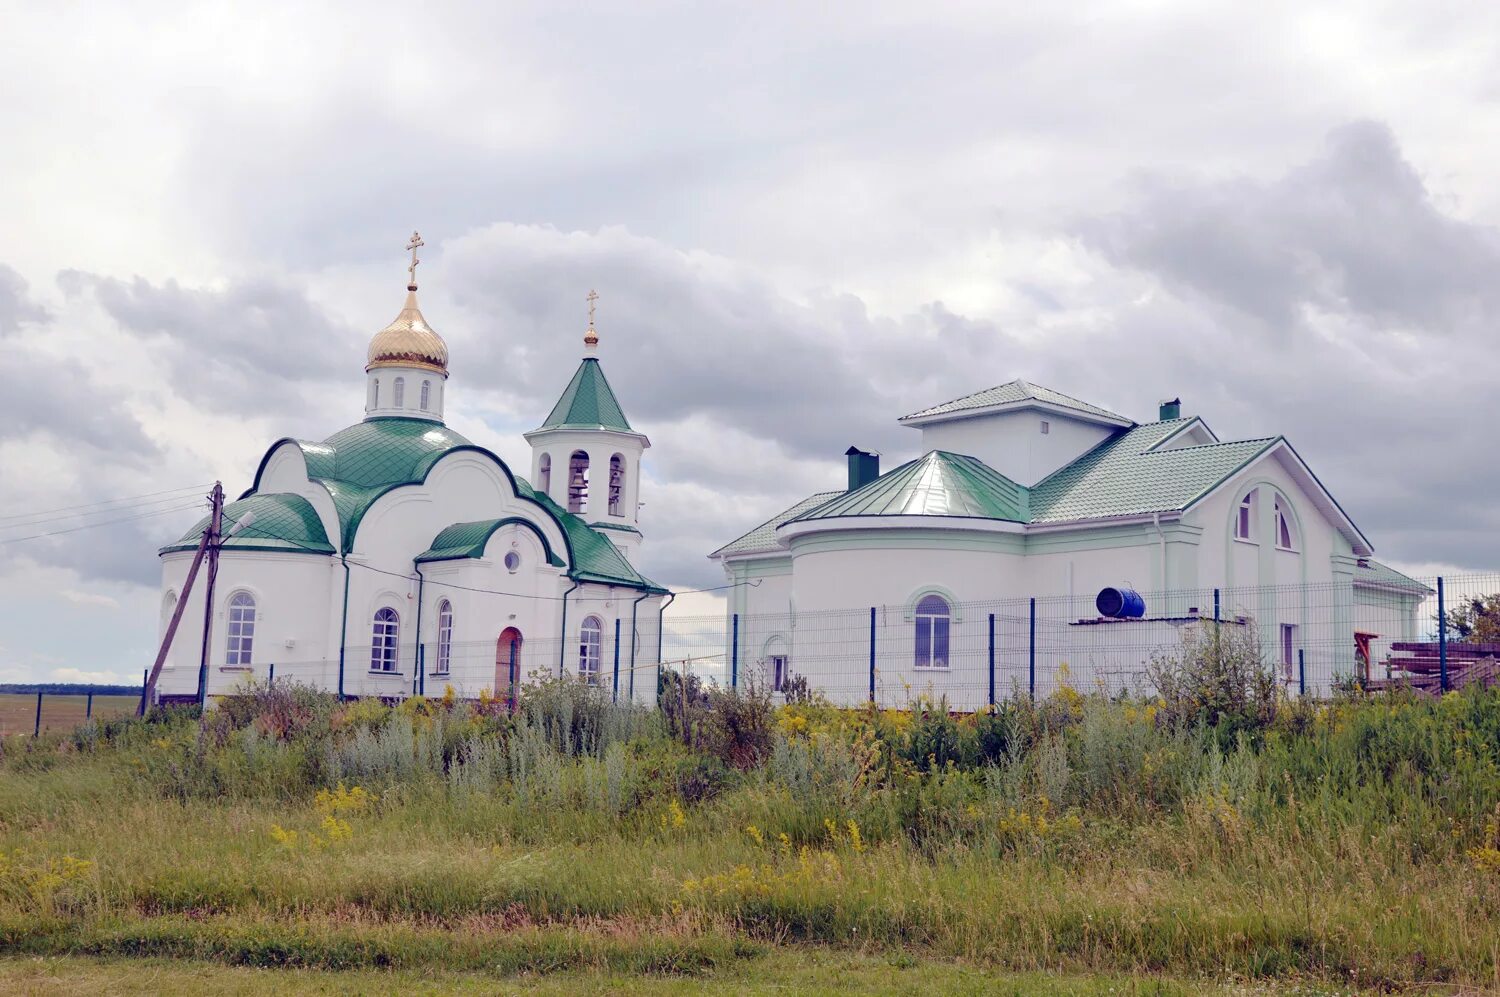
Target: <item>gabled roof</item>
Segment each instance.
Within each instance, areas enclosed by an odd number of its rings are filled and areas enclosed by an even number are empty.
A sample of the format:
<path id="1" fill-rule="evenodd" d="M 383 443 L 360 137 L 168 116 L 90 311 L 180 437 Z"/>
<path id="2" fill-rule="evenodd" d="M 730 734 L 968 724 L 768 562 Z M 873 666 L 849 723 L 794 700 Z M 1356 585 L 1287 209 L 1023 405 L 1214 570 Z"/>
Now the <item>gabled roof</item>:
<path id="1" fill-rule="evenodd" d="M 1103 442 L 1073 462 L 1052 473 L 1031 489 L 1032 523 L 1062 522 L 1181 510 L 1279 441 L 1278 437 L 1158 450 L 1152 449 L 1194 420 L 1186 418 L 1143 424 Z"/>
<path id="2" fill-rule="evenodd" d="M 1124 427 L 1134 425 L 1133 421 L 1118 414 L 1048 388 L 1017 379 L 998 386 L 965 396 L 901 417 L 900 422 L 930 421 L 939 417 L 1010 408 L 1024 408 L 1039 404 L 1071 411 L 1091 421 L 1103 421 Z"/>
<path id="3" fill-rule="evenodd" d="M 587 356 L 580 364 L 571 381 L 539 430 L 562 429 L 603 429 L 624 432 L 633 432 L 604 374 L 597 358 Z"/>
<path id="4" fill-rule="evenodd" d="M 976 458 L 935 450 L 843 495 L 795 517 L 795 522 L 859 516 L 928 516 L 978 518 L 1024 523 L 1028 518 L 1027 490 Z"/>
<path id="5" fill-rule="evenodd" d="M 1435 594 L 1435 590 L 1426 584 L 1373 559 L 1362 559 L 1355 568 L 1354 581 L 1355 585 L 1385 588 L 1424 597 L 1428 595 Z"/>
<path id="6" fill-rule="evenodd" d="M 334 553 L 319 515 L 309 501 L 298 494 L 272 493 L 244 498 L 224 505 L 221 548 L 231 550 L 255 550 L 323 554 Z M 210 520 L 206 515 L 175 543 L 161 548 L 161 553 L 196 550 Z"/>
<path id="7" fill-rule="evenodd" d="M 728 555 L 777 551 L 781 549 L 775 534 L 777 528 L 788 521 L 843 493 L 838 491 L 826 491 L 813 494 L 761 524 L 746 534 L 709 555 L 712 558 Z"/>

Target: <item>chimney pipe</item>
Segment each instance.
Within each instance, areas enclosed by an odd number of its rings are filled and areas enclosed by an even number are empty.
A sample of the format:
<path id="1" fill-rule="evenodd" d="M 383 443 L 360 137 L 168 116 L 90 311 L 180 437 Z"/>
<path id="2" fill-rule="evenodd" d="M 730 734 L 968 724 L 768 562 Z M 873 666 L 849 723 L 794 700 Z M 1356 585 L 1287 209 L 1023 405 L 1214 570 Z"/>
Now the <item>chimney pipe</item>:
<path id="1" fill-rule="evenodd" d="M 1159 421 L 1175 420 L 1181 417 L 1181 403 L 1180 398 L 1174 398 L 1170 400 L 1161 402 L 1159 408 Z"/>
<path id="2" fill-rule="evenodd" d="M 846 452 L 848 471 L 848 491 L 852 491 L 877 479 L 880 475 L 878 453 L 863 451 L 852 445 Z"/>

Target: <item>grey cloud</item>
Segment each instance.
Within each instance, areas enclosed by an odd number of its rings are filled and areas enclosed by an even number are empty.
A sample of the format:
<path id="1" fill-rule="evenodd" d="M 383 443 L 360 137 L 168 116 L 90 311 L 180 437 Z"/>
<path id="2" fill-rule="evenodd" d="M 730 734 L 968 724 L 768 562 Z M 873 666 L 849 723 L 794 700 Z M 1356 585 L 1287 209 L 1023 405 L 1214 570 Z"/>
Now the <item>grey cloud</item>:
<path id="1" fill-rule="evenodd" d="M 88 450 L 80 459 L 97 460 L 102 452 L 110 458 L 139 464 L 159 452 L 140 424 L 121 403 L 117 392 L 102 387 L 82 364 L 72 360 L 59 359 L 16 346 L 8 348 L 7 362 L 0 365 L 0 397 L 6 398 L 7 418 L 0 423 L 0 439 L 21 439 L 39 433 L 66 453 L 76 453 L 79 446 Z M 38 371 L 46 371 L 46 377 L 38 377 Z"/>
<path id="2" fill-rule="evenodd" d="M 0 337 L 18 331 L 24 322 L 44 322 L 49 319 L 46 310 L 29 298 L 27 282 L 14 269 L 0 263 Z"/>

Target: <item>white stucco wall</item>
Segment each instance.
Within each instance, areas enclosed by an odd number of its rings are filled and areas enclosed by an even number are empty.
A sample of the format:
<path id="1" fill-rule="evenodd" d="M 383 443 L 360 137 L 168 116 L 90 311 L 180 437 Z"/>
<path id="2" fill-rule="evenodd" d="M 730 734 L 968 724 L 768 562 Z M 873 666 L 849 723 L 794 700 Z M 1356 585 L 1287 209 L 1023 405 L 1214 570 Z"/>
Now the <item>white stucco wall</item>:
<path id="1" fill-rule="evenodd" d="M 1057 413 L 1024 410 L 945 421 L 921 427 L 923 451 L 942 450 L 976 457 L 1017 483 L 1030 487 L 1053 471 L 1075 459 L 1110 436 L 1112 429 Z M 1041 432 L 1044 421 L 1048 432 Z"/>

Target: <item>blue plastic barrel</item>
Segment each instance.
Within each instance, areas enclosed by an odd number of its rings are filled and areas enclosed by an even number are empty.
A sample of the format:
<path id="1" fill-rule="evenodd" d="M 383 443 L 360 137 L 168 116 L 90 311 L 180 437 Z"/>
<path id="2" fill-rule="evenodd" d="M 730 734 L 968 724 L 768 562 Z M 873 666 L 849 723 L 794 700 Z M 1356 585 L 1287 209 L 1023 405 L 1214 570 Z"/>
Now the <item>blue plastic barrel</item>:
<path id="1" fill-rule="evenodd" d="M 1130 619 L 1143 617 L 1145 610 L 1145 603 L 1140 594 L 1129 588 L 1106 587 L 1100 591 L 1096 599 L 1096 607 L 1101 616 L 1118 619 Z"/>

